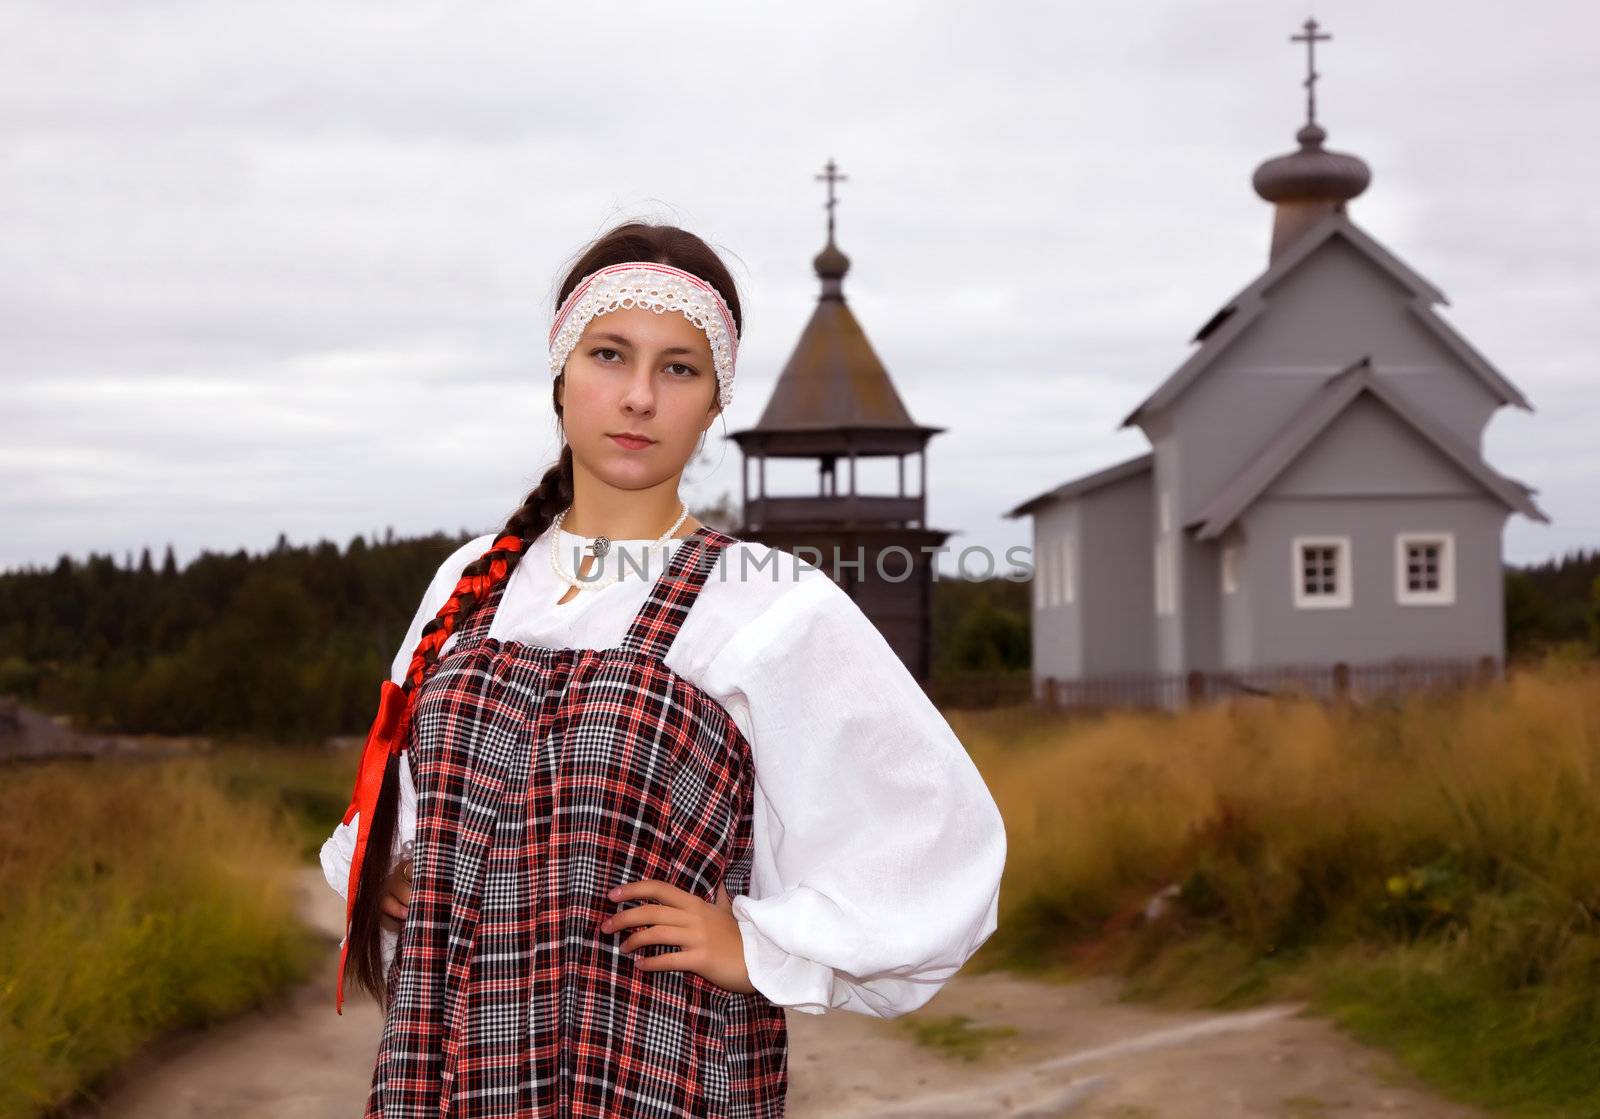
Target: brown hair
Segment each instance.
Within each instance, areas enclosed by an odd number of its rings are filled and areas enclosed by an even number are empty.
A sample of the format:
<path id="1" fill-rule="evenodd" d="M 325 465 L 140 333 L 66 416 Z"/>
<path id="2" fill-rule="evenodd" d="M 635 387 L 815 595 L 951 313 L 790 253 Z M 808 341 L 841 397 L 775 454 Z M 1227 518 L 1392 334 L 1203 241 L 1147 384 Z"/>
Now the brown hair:
<path id="1" fill-rule="evenodd" d="M 413 662 L 402 685 L 408 690 L 421 687 L 437 663 L 439 649 L 448 635 L 498 583 L 508 578 L 529 546 L 573 500 L 573 469 L 571 448 L 563 442 L 560 456 L 495 535 L 496 541 L 508 535 L 522 539 L 522 550 L 493 547 L 464 567 L 456 591 L 423 629 L 417 652 L 424 655 L 420 666 Z M 692 273 L 714 286 L 726 302 L 742 337 L 742 312 L 733 278 L 717 254 L 699 236 L 672 225 L 628 222 L 603 233 L 571 266 L 554 300 L 557 308 L 584 277 L 598 268 L 631 261 L 663 262 Z M 392 849 L 398 813 L 398 754 L 389 754 L 373 815 L 348 931 L 346 978 L 382 1002 L 386 992 L 380 940 L 381 889 L 390 869 L 386 856 Z M 559 423 L 563 414 L 558 392 L 565 374 L 552 379 L 552 403 Z M 466 578 L 488 573 L 500 576 L 469 589 Z M 427 640 L 443 628 L 445 634 Z"/>

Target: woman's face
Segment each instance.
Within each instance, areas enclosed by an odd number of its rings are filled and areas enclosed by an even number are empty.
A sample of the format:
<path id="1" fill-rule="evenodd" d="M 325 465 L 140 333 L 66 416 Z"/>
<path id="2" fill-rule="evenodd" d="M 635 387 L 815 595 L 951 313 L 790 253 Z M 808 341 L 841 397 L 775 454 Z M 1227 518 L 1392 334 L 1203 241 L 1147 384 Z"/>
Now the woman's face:
<path id="1" fill-rule="evenodd" d="M 680 474 L 694 453 L 699 439 L 717 415 L 717 383 L 709 344 L 704 333 L 678 311 L 656 312 L 647 308 L 624 308 L 594 316 L 568 357 L 560 390 L 565 434 L 575 459 L 607 484 L 630 490 L 653 486 Z M 649 440 L 641 444 L 617 438 L 631 432 Z"/>

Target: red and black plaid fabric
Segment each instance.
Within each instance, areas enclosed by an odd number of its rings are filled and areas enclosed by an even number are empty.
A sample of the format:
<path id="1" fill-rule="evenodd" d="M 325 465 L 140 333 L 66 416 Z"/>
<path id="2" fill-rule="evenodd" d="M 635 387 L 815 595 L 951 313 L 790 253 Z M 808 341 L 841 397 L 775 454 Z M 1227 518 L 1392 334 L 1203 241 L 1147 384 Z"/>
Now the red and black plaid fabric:
<path id="1" fill-rule="evenodd" d="M 627 954 L 619 946 L 634 930 L 601 931 L 599 922 L 628 905 L 607 899 L 609 888 L 638 879 L 661 879 L 711 902 L 719 882 L 730 897 L 746 891 L 750 867 L 753 766 L 749 745 L 724 708 L 662 661 L 721 550 L 735 540 L 703 525 L 679 545 L 618 647 L 602 650 L 547 648 L 487 637 L 504 581 L 480 602 L 416 699 L 409 744 L 418 798 L 412 896 L 387 983 L 388 1003 L 365 1119 L 612 1116 L 753 1119 L 784 1115 L 788 1048 L 784 1011 L 759 993 L 734 993 L 688 970 L 642 971 L 629 956 L 675 951 L 673 945 L 647 945 Z"/>

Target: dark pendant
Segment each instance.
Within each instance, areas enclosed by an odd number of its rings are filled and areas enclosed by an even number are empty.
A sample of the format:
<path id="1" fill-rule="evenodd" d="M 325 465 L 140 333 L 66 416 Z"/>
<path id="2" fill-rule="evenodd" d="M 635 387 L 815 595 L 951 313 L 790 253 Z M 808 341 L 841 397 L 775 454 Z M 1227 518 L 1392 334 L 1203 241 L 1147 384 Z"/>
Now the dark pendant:
<path id="1" fill-rule="evenodd" d="M 595 538 L 591 547 L 591 553 L 598 558 L 606 555 L 610 547 L 610 540 L 606 537 L 602 535 Z"/>

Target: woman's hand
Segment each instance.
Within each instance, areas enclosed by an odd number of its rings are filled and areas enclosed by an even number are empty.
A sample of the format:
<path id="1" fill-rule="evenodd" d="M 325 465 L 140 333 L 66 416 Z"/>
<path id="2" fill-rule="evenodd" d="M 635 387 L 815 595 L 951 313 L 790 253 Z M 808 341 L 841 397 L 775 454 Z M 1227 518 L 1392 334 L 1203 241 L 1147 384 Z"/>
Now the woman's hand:
<path id="1" fill-rule="evenodd" d="M 407 914 L 411 892 L 412 861 L 408 858 L 401 861 L 383 882 L 380 894 L 380 907 L 382 911 L 379 920 L 382 927 L 397 933 Z"/>
<path id="2" fill-rule="evenodd" d="M 754 993 L 744 959 L 742 938 L 730 899 L 718 884 L 715 904 L 705 902 L 696 896 L 660 880 L 639 880 L 611 890 L 611 900 L 649 899 L 657 903 L 626 908 L 603 922 L 600 927 L 604 933 L 636 926 L 646 926 L 623 941 L 620 947 L 627 952 L 649 944 L 679 945 L 678 951 L 634 958 L 636 966 L 645 970 L 689 970 L 726 989 L 744 993 Z"/>

